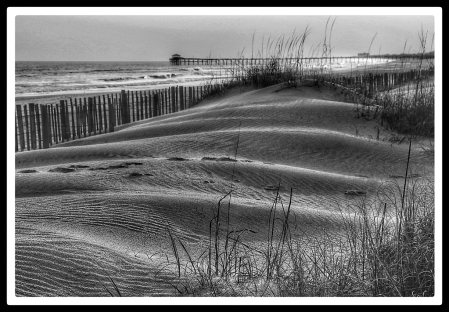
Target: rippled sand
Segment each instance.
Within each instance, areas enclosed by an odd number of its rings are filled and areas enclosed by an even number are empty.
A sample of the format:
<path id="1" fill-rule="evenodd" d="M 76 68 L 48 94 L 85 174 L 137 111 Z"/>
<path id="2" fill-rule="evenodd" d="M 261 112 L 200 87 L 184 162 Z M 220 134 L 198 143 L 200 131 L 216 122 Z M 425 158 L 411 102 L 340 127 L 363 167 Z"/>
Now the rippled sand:
<path id="1" fill-rule="evenodd" d="M 104 296 L 117 295 L 113 282 L 124 296 L 174 296 L 172 283 L 177 277 L 176 271 L 163 270 L 168 258 L 173 256 L 167 233 L 167 226 L 194 251 L 209 238 L 209 222 L 220 198 L 233 187 L 231 221 L 236 228 L 252 228 L 256 233 L 247 237 L 255 243 L 265 241 L 268 216 L 279 182 L 281 194 L 286 202 L 293 187 L 292 209 L 300 226 L 331 228 L 338 225 L 337 205 L 355 199 L 344 192 L 355 190 L 365 193 L 368 198 L 375 197 L 377 188 L 386 178 L 404 175 L 409 144 L 389 140 L 395 134 L 383 130 L 377 140 L 376 122 L 357 117 L 354 104 L 341 102 L 334 91 L 322 87 L 318 89 L 306 87 L 282 89 L 278 85 L 258 90 L 233 90 L 228 95 L 207 100 L 188 110 L 118 127 L 116 132 L 55 145 L 51 149 L 16 153 L 16 224 L 16 296 Z M 418 145 L 413 145 L 410 164 L 416 172 L 433 172 L 433 164 Z"/>

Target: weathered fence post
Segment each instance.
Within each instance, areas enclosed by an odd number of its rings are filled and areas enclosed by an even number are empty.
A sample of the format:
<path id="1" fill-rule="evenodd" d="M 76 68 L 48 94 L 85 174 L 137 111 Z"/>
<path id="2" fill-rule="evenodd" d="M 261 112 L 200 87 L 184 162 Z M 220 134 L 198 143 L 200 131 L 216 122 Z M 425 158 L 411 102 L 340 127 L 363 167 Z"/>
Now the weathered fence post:
<path id="1" fill-rule="evenodd" d="M 17 115 L 17 119 L 19 134 L 20 147 L 21 151 L 24 151 L 25 149 L 24 130 L 23 127 L 22 106 L 20 105 L 16 105 Z"/>
<path id="2" fill-rule="evenodd" d="M 169 101 L 169 93 L 167 88 L 165 88 L 163 93 L 164 97 L 164 104 L 162 110 L 162 114 L 160 115 L 165 115 L 167 113 L 169 104 L 168 99 Z"/>
<path id="3" fill-rule="evenodd" d="M 115 105 L 114 104 L 116 115 L 117 125 L 121 125 L 121 95 L 117 94 L 116 95 L 115 102 L 113 101 Z"/>
<path id="4" fill-rule="evenodd" d="M 96 135 L 96 131 L 99 130 L 98 126 L 97 105 L 96 98 L 97 97 L 93 96 L 93 125 L 94 135 Z"/>
<path id="5" fill-rule="evenodd" d="M 61 143 L 62 141 L 63 143 L 66 138 L 66 126 L 65 109 L 64 100 L 60 100 L 60 110 L 58 115 L 60 116 L 61 137 Z"/>
<path id="6" fill-rule="evenodd" d="M 27 149 L 29 152 L 30 148 L 30 129 L 29 125 L 28 120 L 27 106 L 24 106 L 24 114 L 26 129 L 26 143 Z"/>
<path id="7" fill-rule="evenodd" d="M 67 100 L 65 100 L 65 115 L 66 133 L 66 140 L 69 141 L 70 139 L 70 134 L 71 136 L 70 130 L 71 130 L 70 126 L 70 122 L 68 106 Z"/>
<path id="8" fill-rule="evenodd" d="M 177 85 L 175 88 L 175 105 L 176 111 L 179 111 L 179 88 Z"/>
<path id="9" fill-rule="evenodd" d="M 57 104 L 55 104 L 55 118 L 56 130 L 58 144 L 60 142 L 62 142 L 62 125 L 60 117 L 60 106 Z"/>
<path id="10" fill-rule="evenodd" d="M 177 111 L 176 106 L 176 98 L 175 94 L 176 90 L 175 87 L 172 87 L 171 90 L 171 113 L 175 113 Z"/>
<path id="11" fill-rule="evenodd" d="M 30 103 L 29 106 L 29 112 L 30 118 L 29 116 L 30 123 L 30 127 L 29 129 L 31 142 L 30 146 L 32 150 L 36 149 L 36 136 L 35 117 L 35 107 L 34 103 Z"/>
<path id="12" fill-rule="evenodd" d="M 139 102 L 140 102 L 141 107 L 142 106 L 144 101 L 144 99 L 142 91 L 140 91 L 140 99 L 138 99 L 138 95 L 136 93 L 136 103 Z"/>
<path id="13" fill-rule="evenodd" d="M 140 102 L 136 97 L 136 108 L 135 106 L 136 112 L 136 121 L 140 121 L 138 120 L 143 119 L 141 116 L 139 108 L 139 104 L 141 108 L 142 106 L 142 94 L 140 100 Z"/>
<path id="14" fill-rule="evenodd" d="M 92 132 L 94 130 L 93 119 L 93 100 L 90 96 L 88 99 L 88 133 L 90 137 Z"/>
<path id="15" fill-rule="evenodd" d="M 104 132 L 105 134 L 108 128 L 106 107 L 107 103 L 106 102 L 105 95 L 103 95 L 103 110 L 104 128 Z"/>
<path id="16" fill-rule="evenodd" d="M 72 131 L 72 138 L 74 141 L 76 137 L 75 124 L 75 116 L 73 107 L 72 98 L 70 98 L 70 103 L 71 111 L 70 109 L 71 115 Z"/>
<path id="17" fill-rule="evenodd" d="M 55 106 L 54 108 L 52 103 L 50 106 L 50 113 L 52 122 L 53 130 L 53 140 L 56 145 L 58 141 L 58 137 L 57 133 L 58 129 L 57 130 L 56 112 L 56 108 Z"/>
<path id="18" fill-rule="evenodd" d="M 108 96 L 108 103 L 109 121 L 109 132 L 114 132 L 115 120 L 115 111 L 114 106 L 111 102 L 111 100 Z"/>
<path id="19" fill-rule="evenodd" d="M 163 110 L 164 100 L 164 95 L 162 90 L 159 90 L 158 103 L 158 116 L 162 116 L 163 115 L 163 111 L 161 110 Z"/>
<path id="20" fill-rule="evenodd" d="M 192 105 L 192 88 L 190 85 L 188 88 L 188 98 L 186 108 L 190 108 Z"/>
<path id="21" fill-rule="evenodd" d="M 81 130 L 80 123 L 81 119 L 80 116 L 80 112 L 79 107 L 77 103 L 77 99 L 75 97 L 75 103 L 74 108 L 75 106 L 75 111 L 76 129 L 76 135 L 78 138 L 79 140 L 81 137 Z"/>
<path id="22" fill-rule="evenodd" d="M 121 93 L 121 106 L 122 120 L 122 124 L 130 123 L 129 122 L 128 114 L 127 99 L 127 95 L 125 90 L 122 90 Z"/>
<path id="23" fill-rule="evenodd" d="M 87 127 L 87 117 L 88 119 L 87 109 L 88 107 L 87 100 L 88 99 L 84 98 L 84 104 L 82 106 L 82 112 L 81 117 L 82 115 L 83 128 L 83 132 L 85 138 L 87 135 L 88 130 Z"/>
<path id="24" fill-rule="evenodd" d="M 139 115 L 138 120 L 142 120 L 145 119 L 144 111 L 146 106 L 147 101 L 146 97 L 146 93 L 144 90 L 144 95 L 141 99 L 140 104 L 140 117 Z M 142 100 L 145 98 L 145 101 Z"/>
<path id="25" fill-rule="evenodd" d="M 18 152 L 18 145 L 17 130 L 17 119 L 15 116 L 15 152 Z"/>
<path id="26" fill-rule="evenodd" d="M 43 104 L 39 105 L 41 109 L 42 123 L 42 149 L 46 149 L 49 148 L 49 144 L 48 137 L 49 139 L 48 128 L 48 122 L 46 105 L 41 105 Z"/>
<path id="27" fill-rule="evenodd" d="M 164 91 L 160 90 L 159 104 L 158 107 L 159 108 L 158 112 L 158 116 L 160 116 L 164 115 L 164 101 L 165 103 Z"/>
<path id="28" fill-rule="evenodd" d="M 179 104 L 179 108 L 180 110 L 184 110 L 184 88 L 185 87 L 181 86 L 179 88 L 179 100 L 180 98 Z"/>
<path id="29" fill-rule="evenodd" d="M 46 119 L 47 121 L 46 126 L 47 136 L 47 140 L 49 147 L 52 146 L 53 142 L 52 141 L 52 127 L 51 110 L 51 106 L 49 105 L 43 105 L 44 108 L 46 112 Z"/>
<path id="30" fill-rule="evenodd" d="M 135 116 L 135 112 L 134 107 L 135 109 L 134 102 L 134 96 L 135 94 L 136 100 L 136 104 L 137 102 L 137 91 L 134 92 L 134 94 L 133 96 L 133 91 L 131 91 L 131 95 L 132 111 L 132 121 L 135 122 L 136 120 Z"/>
<path id="31" fill-rule="evenodd" d="M 153 97 L 153 117 L 157 117 L 158 115 L 158 106 L 159 102 L 158 93 L 156 92 L 154 92 Z"/>
<path id="32" fill-rule="evenodd" d="M 144 104 L 145 112 L 145 119 L 148 119 L 149 117 L 149 113 L 151 116 L 151 91 L 148 91 L 148 97 L 145 93 L 145 106 Z M 143 116 L 143 112 L 142 110 L 142 114 Z"/>
<path id="33" fill-rule="evenodd" d="M 41 149 L 42 149 L 41 138 L 41 126 L 40 113 L 39 111 L 40 105 L 35 104 L 35 113 L 37 126 L 38 142 L 38 148 Z"/>
<path id="34" fill-rule="evenodd" d="M 98 127 L 97 110 L 96 100 L 95 96 L 91 99 L 93 99 L 93 119 L 92 117 L 93 123 L 93 130 L 95 136 L 96 134 L 97 129 L 98 131 Z"/>
<path id="35" fill-rule="evenodd" d="M 51 109 L 49 105 L 44 105 L 45 111 L 46 109 L 47 119 L 47 133 L 48 137 L 47 137 L 49 145 L 50 147 L 52 144 L 51 136 L 52 126 L 51 113 Z"/>
<path id="36" fill-rule="evenodd" d="M 99 119 L 98 117 L 99 127 L 99 132 L 101 135 L 101 130 L 103 130 L 102 119 L 102 115 L 101 102 L 101 98 L 99 95 L 98 102 L 98 115 Z"/>

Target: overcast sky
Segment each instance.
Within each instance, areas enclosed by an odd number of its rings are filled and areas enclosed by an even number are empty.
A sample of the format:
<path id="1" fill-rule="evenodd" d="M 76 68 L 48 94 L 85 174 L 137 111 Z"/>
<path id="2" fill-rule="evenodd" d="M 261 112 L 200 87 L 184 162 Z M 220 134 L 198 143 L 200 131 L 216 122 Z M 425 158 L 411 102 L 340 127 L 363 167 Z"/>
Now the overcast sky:
<path id="1" fill-rule="evenodd" d="M 46 15 L 18 15 L 15 19 L 15 53 L 16 61 L 167 61 L 172 54 L 177 53 L 185 57 L 230 57 L 234 57 L 245 48 L 244 55 L 250 58 L 253 33 L 255 32 L 254 52 L 261 50 L 262 38 L 266 42 L 268 37 L 277 38 L 283 35 L 287 38 L 295 31 L 299 33 L 303 32 L 308 24 L 310 33 L 306 40 L 305 53 L 323 42 L 328 15 L 196 15 Z M 349 56 L 368 51 L 372 39 L 376 35 L 370 51 L 373 54 L 396 53 L 402 53 L 407 42 L 406 52 L 417 52 L 419 45 L 418 32 L 423 28 L 429 35 L 427 50 L 431 49 L 430 44 L 434 30 L 434 16 L 427 16 L 331 15 L 331 21 L 336 18 L 330 43 L 333 49 L 333 55 Z"/>

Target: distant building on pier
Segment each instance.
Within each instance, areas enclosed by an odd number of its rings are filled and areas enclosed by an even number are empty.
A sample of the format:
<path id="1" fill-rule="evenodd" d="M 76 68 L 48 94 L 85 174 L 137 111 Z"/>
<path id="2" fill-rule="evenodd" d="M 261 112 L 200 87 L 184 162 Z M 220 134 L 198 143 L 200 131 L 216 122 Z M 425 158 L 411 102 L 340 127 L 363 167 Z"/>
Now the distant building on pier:
<path id="1" fill-rule="evenodd" d="M 183 59 L 179 54 L 173 54 L 171 58 L 169 59 L 170 63 L 174 65 L 178 65 L 180 64 L 180 60 Z"/>
<path id="2" fill-rule="evenodd" d="M 369 53 L 358 53 L 358 57 L 360 58 L 364 58 L 369 57 Z"/>

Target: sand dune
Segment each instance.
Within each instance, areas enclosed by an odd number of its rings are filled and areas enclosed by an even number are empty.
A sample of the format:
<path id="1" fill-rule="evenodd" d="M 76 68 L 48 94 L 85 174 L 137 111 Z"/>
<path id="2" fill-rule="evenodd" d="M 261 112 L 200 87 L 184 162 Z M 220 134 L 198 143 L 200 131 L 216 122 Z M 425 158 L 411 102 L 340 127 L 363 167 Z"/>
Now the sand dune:
<path id="1" fill-rule="evenodd" d="M 59 144 L 48 149 L 16 153 L 16 294 L 20 296 L 107 296 L 115 292 L 110 276 L 125 296 L 157 296 L 174 294 L 169 282 L 176 279 L 176 274 L 161 269 L 171 253 L 167 232 L 167 226 L 194 250 L 200 250 L 195 246 L 208 239 L 210 220 L 220 198 L 233 187 L 231 221 L 236 228 L 251 228 L 256 232 L 250 237 L 255 243 L 264 241 L 269 211 L 279 184 L 282 197 L 286 202 L 293 187 L 292 208 L 301 227 L 318 226 L 338 229 L 339 204 L 358 199 L 345 193 L 349 190 L 362 191 L 369 198 L 375 197 L 377 187 L 389 177 L 404 175 L 409 145 L 389 142 L 390 132 L 382 131 L 377 141 L 376 122 L 357 117 L 354 104 L 341 102 L 335 92 L 325 88 L 317 89 L 305 87 L 280 90 L 280 85 L 263 89 L 241 92 L 237 89 L 224 96 L 207 100 L 188 110 L 118 127 L 115 132 Z M 433 168 L 419 147 L 414 147 L 411 154 L 411 165 L 416 172 L 432 172 Z"/>

